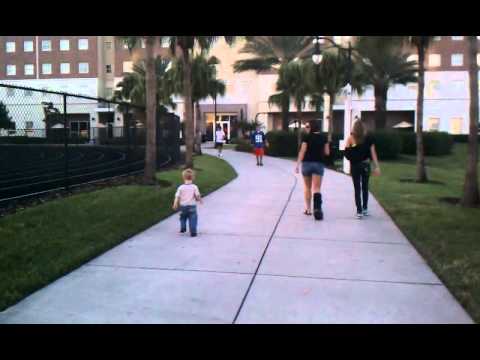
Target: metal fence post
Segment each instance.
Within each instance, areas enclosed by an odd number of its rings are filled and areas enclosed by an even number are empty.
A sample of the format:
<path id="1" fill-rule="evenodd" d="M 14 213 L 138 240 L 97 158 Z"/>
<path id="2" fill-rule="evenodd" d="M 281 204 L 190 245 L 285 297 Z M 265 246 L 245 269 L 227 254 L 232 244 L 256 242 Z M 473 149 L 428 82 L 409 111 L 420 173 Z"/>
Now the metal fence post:
<path id="1" fill-rule="evenodd" d="M 127 167 L 129 173 L 131 170 L 131 163 L 132 159 L 130 135 L 130 122 L 129 109 L 128 104 L 124 104 L 125 108 L 124 109 L 124 133 L 123 135 L 126 141 L 127 145 Z"/>
<path id="2" fill-rule="evenodd" d="M 63 93 L 63 97 L 64 129 L 64 139 L 65 167 L 64 172 L 65 182 L 65 190 L 67 191 L 69 190 L 68 165 L 68 136 L 69 138 L 68 130 L 67 109 L 67 95 Z"/>

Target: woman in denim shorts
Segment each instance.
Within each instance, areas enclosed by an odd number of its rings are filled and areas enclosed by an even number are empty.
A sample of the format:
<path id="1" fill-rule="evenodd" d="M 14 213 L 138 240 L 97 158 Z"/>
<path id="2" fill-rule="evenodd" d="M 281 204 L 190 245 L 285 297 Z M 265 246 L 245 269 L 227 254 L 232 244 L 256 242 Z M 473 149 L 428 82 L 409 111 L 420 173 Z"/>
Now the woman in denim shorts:
<path id="1" fill-rule="evenodd" d="M 299 173 L 300 162 L 302 165 L 302 172 L 304 183 L 305 208 L 304 215 L 312 215 L 311 206 L 312 195 L 313 193 L 314 216 L 316 220 L 323 220 L 321 188 L 322 180 L 324 173 L 325 163 L 325 159 L 330 153 L 329 143 L 326 138 L 321 132 L 318 126 L 318 122 L 312 119 L 305 127 L 306 133 L 302 138 L 295 171 Z"/>

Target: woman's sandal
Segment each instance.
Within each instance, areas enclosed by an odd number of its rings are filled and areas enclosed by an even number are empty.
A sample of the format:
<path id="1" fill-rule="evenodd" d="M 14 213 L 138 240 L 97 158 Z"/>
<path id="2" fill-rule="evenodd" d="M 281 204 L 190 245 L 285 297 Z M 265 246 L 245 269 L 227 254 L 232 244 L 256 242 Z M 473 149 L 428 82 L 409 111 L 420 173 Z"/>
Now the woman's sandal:
<path id="1" fill-rule="evenodd" d="M 304 210 L 304 214 L 310 216 L 312 215 L 312 212 L 308 210 Z"/>

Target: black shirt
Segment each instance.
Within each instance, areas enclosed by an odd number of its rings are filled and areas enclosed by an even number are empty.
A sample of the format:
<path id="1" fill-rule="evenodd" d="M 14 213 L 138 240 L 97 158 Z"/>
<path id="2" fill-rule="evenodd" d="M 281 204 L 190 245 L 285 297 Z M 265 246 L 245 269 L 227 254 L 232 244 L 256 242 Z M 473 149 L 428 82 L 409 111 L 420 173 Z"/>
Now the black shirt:
<path id="1" fill-rule="evenodd" d="M 324 162 L 325 157 L 324 150 L 325 145 L 327 141 L 326 137 L 320 133 L 312 133 L 308 134 L 304 134 L 301 141 L 307 144 L 307 149 L 303 161 L 306 162 Z"/>
<path id="2" fill-rule="evenodd" d="M 355 145 L 356 146 L 351 146 L 345 149 L 345 157 L 349 160 L 354 164 L 359 163 L 368 159 L 371 159 L 371 146 L 375 144 L 373 136 L 367 135 L 364 140 L 363 143 Z"/>

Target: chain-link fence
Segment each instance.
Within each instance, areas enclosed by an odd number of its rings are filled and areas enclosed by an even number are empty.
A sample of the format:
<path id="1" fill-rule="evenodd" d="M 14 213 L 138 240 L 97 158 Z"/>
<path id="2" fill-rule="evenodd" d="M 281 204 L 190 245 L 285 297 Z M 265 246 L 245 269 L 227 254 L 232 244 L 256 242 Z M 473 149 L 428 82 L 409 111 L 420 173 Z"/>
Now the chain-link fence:
<path id="1" fill-rule="evenodd" d="M 0 202 L 64 188 L 68 189 L 73 186 L 122 175 L 142 173 L 144 166 L 146 132 L 144 107 L 122 102 L 117 102 L 99 98 L 17 86 L 0 83 Z M 180 146 L 179 139 L 180 125 L 179 118 L 173 114 L 160 112 L 157 117 L 157 148 L 158 168 L 180 160 Z"/>

